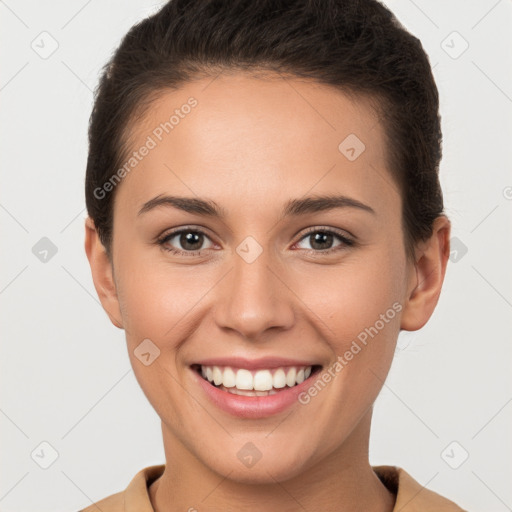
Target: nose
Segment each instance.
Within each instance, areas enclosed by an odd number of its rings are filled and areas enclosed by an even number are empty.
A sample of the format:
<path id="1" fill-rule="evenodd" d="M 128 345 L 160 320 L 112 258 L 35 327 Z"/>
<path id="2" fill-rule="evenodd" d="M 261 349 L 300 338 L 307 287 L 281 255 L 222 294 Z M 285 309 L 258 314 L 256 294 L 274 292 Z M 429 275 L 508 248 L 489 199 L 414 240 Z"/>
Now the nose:
<path id="1" fill-rule="evenodd" d="M 242 337 L 252 341 L 262 340 L 270 329 L 277 331 L 290 329 L 294 322 L 295 316 L 293 305 L 293 294 L 287 285 L 278 269 L 268 256 L 268 251 L 264 251 L 253 261 L 247 260 L 235 252 L 233 258 L 233 267 L 223 280 L 221 285 L 217 290 L 215 313 L 215 320 L 220 329 L 236 331 Z"/>

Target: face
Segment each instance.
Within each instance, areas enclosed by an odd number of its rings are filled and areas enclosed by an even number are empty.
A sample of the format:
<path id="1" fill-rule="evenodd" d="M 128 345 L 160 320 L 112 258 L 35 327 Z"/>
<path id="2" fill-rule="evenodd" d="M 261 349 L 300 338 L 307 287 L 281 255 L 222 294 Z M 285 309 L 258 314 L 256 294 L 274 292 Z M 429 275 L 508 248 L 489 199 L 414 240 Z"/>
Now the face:
<path id="1" fill-rule="evenodd" d="M 296 79 L 262 79 L 236 74 L 201 80 L 166 93 L 153 104 L 143 121 L 132 127 L 130 146 L 140 157 L 118 186 L 114 208 L 112 257 L 115 287 L 114 300 L 103 304 L 125 330 L 129 354 L 137 380 L 162 420 L 165 446 L 218 473 L 240 481 L 284 481 L 338 455 L 361 456 L 366 450 L 371 409 L 390 367 L 398 334 L 410 309 L 411 293 L 418 281 L 415 267 L 406 260 L 401 219 L 401 197 L 388 169 L 383 128 L 368 102 L 356 100 L 330 87 Z M 243 396 L 226 391 L 257 386 L 260 396 Z M 417 325 L 426 321 L 434 305 L 416 313 Z"/>

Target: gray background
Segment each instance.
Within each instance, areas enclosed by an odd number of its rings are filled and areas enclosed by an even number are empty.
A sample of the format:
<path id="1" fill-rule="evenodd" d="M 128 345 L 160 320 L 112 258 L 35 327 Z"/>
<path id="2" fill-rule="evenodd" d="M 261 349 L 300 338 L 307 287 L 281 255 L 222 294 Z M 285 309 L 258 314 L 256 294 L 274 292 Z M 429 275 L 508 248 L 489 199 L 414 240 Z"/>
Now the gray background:
<path id="1" fill-rule="evenodd" d="M 125 488 L 135 473 L 146 466 L 164 462 L 159 419 L 141 392 L 130 367 L 123 332 L 112 326 L 97 300 L 83 246 L 85 210 L 83 186 L 87 149 L 86 130 L 99 71 L 130 26 L 159 6 L 154 1 L 0 1 L 1 74 L 0 78 L 2 182 L 0 202 L 2 237 L 0 292 L 2 346 L 0 423 L 2 440 L 0 510 L 73 511 Z M 512 146 L 512 3 L 508 0 L 466 1 L 387 0 L 387 4 L 405 26 L 421 40 L 430 57 L 441 96 L 444 142 L 441 176 L 447 212 L 452 221 L 453 251 L 439 305 L 429 323 L 421 331 L 400 334 L 396 359 L 375 407 L 370 463 L 402 465 L 416 480 L 468 509 L 483 512 L 512 510 L 511 465 L 512 385 L 511 381 L 512 237 L 512 175 L 510 171 Z"/>

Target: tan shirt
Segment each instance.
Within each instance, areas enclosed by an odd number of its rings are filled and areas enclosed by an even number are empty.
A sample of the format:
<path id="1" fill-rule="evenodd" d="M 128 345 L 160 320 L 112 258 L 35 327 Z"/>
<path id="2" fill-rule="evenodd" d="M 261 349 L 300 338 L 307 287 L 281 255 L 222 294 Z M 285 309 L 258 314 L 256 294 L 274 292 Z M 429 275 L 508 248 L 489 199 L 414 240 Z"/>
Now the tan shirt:
<path id="1" fill-rule="evenodd" d="M 373 466 L 374 471 L 386 487 L 396 495 L 396 504 L 392 512 L 467 512 L 454 503 L 434 492 L 423 487 L 401 468 L 394 466 Z M 126 512 L 154 512 L 149 496 L 148 488 L 151 483 L 162 475 L 165 468 L 164 464 L 144 468 L 135 475 L 125 490 L 107 497 L 79 512 L 82 512 Z"/>

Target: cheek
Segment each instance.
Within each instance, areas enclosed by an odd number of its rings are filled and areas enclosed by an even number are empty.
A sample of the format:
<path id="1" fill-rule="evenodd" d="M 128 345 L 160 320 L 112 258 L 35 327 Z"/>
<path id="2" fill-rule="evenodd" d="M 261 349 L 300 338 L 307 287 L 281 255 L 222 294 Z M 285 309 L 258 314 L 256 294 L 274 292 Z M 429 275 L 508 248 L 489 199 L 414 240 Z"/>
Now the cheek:
<path id="1" fill-rule="evenodd" d="M 173 412 L 181 402 L 182 396 L 172 384 L 181 379 L 180 369 L 175 364 L 175 356 L 181 340 L 186 338 L 195 324 L 187 323 L 195 304 L 205 292 L 205 285 L 201 286 L 200 281 L 192 279 L 178 269 L 164 265 L 133 251 L 119 259 L 117 276 L 119 300 L 123 319 L 129 356 L 137 380 L 148 400 L 161 417 L 173 418 L 177 415 Z M 143 359 L 138 359 L 146 352 L 150 353 L 151 362 L 146 365 Z"/>
<path id="2" fill-rule="evenodd" d="M 381 339 L 393 340 L 399 330 L 402 291 L 403 271 L 402 264 L 388 250 L 377 249 L 367 252 L 364 256 L 354 253 L 341 264 L 335 267 L 321 267 L 310 275 L 296 280 L 294 287 L 306 306 L 314 313 L 311 318 L 318 317 L 316 323 L 337 354 L 341 354 L 349 349 L 352 341 L 358 339 L 362 341 L 369 337 L 368 330 Z M 375 334 L 374 326 L 379 333 Z"/>
<path id="3" fill-rule="evenodd" d="M 123 321 L 128 338 L 148 338 L 158 340 L 166 340 L 167 345 L 173 338 L 172 332 L 181 330 L 183 322 L 198 301 L 208 290 L 208 281 L 198 275 L 194 276 L 194 271 L 192 267 L 172 267 L 164 262 L 156 262 L 148 258 L 137 258 L 137 254 L 132 254 L 122 259 L 118 279 L 118 296 L 123 317 Z"/>
<path id="4" fill-rule="evenodd" d="M 393 358 L 397 339 L 400 329 L 401 312 L 403 308 L 401 292 L 404 272 L 403 263 L 392 250 L 385 248 L 372 258 L 368 258 L 364 265 L 356 266 L 344 278 L 344 291 L 339 293 L 339 302 L 329 314 L 333 315 L 334 331 L 343 333 L 336 345 L 336 353 L 343 366 L 344 379 L 349 380 L 356 389 L 367 398 L 366 402 L 372 402 L 380 390 L 388 372 Z M 353 397 L 357 401 L 360 397 Z"/>

